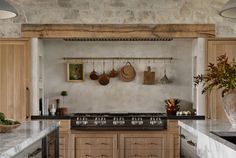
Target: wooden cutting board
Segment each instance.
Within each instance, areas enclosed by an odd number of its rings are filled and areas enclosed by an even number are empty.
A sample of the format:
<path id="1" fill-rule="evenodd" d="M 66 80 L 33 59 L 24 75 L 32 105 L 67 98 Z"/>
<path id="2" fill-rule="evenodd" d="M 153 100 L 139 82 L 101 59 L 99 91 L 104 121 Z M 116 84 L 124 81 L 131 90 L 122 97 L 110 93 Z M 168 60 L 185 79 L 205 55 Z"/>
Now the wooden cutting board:
<path id="1" fill-rule="evenodd" d="M 146 68 L 149 70 L 145 71 L 144 72 L 144 77 L 143 84 L 147 85 L 151 85 L 155 84 L 155 72 L 151 72 L 151 67 L 149 66 Z"/>

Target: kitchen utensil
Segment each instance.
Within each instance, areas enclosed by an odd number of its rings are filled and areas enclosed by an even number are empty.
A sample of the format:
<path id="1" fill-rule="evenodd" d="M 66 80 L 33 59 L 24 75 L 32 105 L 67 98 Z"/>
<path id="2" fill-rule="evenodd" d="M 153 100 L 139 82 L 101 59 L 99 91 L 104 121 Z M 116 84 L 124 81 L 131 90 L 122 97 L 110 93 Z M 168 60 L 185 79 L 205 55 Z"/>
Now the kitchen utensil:
<path id="1" fill-rule="evenodd" d="M 166 70 L 165 59 L 164 61 L 164 75 L 161 79 L 160 81 L 162 84 L 166 84 L 170 83 L 170 80 L 168 78 L 166 74 Z"/>
<path id="2" fill-rule="evenodd" d="M 105 72 L 105 63 L 103 60 L 103 73 L 99 78 L 98 80 L 100 84 L 104 86 L 108 84 L 109 84 L 110 78 L 109 77 Z"/>
<path id="3" fill-rule="evenodd" d="M 121 68 L 119 75 L 121 80 L 125 82 L 129 82 L 133 80 L 134 80 L 134 79 L 136 76 L 136 72 L 134 68 L 129 61 L 128 63 L 127 61 L 126 65 Z"/>
<path id="4" fill-rule="evenodd" d="M 143 84 L 147 85 L 151 85 L 155 84 L 155 72 L 151 72 L 151 66 L 148 66 L 147 69 L 147 71 L 144 71 L 144 79 Z"/>
<path id="5" fill-rule="evenodd" d="M 112 64 L 113 67 L 109 74 L 109 77 L 113 78 L 117 76 L 118 74 L 118 73 L 114 68 L 114 61 L 113 59 Z"/>
<path id="6" fill-rule="evenodd" d="M 97 80 L 99 77 L 96 71 L 95 72 L 94 64 L 94 60 L 92 64 L 93 66 L 93 70 L 90 74 L 90 79 L 93 80 Z"/>

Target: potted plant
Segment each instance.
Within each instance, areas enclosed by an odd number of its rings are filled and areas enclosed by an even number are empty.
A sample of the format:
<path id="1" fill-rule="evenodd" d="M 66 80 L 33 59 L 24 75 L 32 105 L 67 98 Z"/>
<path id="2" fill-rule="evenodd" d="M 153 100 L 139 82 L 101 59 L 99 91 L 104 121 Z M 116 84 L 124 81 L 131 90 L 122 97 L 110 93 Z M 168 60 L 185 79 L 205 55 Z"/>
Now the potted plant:
<path id="1" fill-rule="evenodd" d="M 61 91 L 61 95 L 63 98 L 63 107 L 64 105 L 64 97 L 67 96 L 68 96 L 68 95 L 67 91 Z"/>
<path id="2" fill-rule="evenodd" d="M 226 55 L 222 55 L 218 57 L 217 58 L 217 64 L 209 63 L 205 74 L 201 74 L 194 77 L 194 82 L 195 86 L 199 84 L 199 83 L 203 83 L 203 88 L 202 93 L 204 93 L 208 91 L 211 92 L 213 88 L 217 88 L 217 89 L 221 90 L 222 98 L 225 112 L 231 124 L 236 126 L 236 63 L 234 59 L 232 62 L 228 62 L 228 58 Z"/>

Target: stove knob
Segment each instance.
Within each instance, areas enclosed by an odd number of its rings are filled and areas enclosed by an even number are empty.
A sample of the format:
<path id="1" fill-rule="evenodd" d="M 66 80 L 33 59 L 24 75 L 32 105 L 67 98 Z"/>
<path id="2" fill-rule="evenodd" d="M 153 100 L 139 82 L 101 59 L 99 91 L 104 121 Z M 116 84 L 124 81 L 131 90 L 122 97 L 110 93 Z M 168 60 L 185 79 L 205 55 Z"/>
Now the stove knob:
<path id="1" fill-rule="evenodd" d="M 134 117 L 132 117 L 131 125 L 132 123 L 132 125 L 136 125 L 138 123 L 136 118 Z"/>
<path id="2" fill-rule="evenodd" d="M 143 125 L 143 122 L 142 118 L 138 118 L 138 125 Z"/>
<path id="3" fill-rule="evenodd" d="M 82 123 L 83 125 L 87 125 L 88 123 L 88 119 L 85 117 L 82 118 Z"/>
<path id="4" fill-rule="evenodd" d="M 79 125 L 77 126 L 81 125 L 82 122 L 81 122 L 80 118 L 77 117 L 76 121 L 76 125 Z"/>
<path id="5" fill-rule="evenodd" d="M 118 123 L 118 118 L 114 117 L 113 120 L 113 125 L 117 125 Z"/>

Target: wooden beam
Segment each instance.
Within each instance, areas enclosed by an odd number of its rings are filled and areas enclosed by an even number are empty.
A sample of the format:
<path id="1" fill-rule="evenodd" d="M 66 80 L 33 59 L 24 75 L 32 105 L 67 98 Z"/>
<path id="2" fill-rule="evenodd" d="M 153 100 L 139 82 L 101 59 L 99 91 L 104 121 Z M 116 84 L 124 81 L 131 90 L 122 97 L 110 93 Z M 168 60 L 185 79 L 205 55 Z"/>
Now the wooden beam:
<path id="1" fill-rule="evenodd" d="M 215 24 L 169 24 L 145 25 L 133 24 L 129 25 L 123 24 L 97 24 L 93 25 L 87 24 L 22 24 L 22 29 L 21 27 L 23 37 L 28 37 L 51 38 L 154 38 L 158 37 L 179 38 L 195 38 L 199 37 L 210 38 L 215 37 Z"/>

